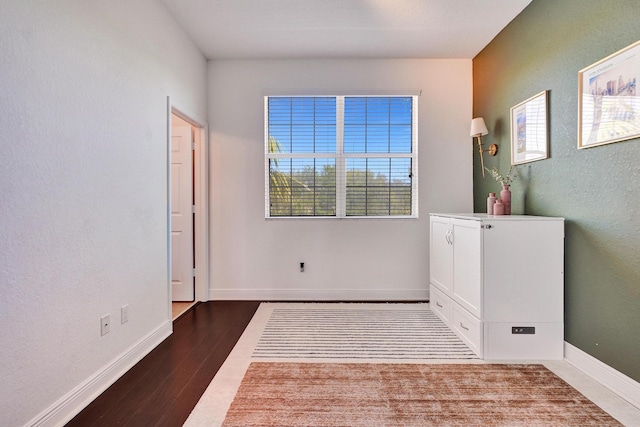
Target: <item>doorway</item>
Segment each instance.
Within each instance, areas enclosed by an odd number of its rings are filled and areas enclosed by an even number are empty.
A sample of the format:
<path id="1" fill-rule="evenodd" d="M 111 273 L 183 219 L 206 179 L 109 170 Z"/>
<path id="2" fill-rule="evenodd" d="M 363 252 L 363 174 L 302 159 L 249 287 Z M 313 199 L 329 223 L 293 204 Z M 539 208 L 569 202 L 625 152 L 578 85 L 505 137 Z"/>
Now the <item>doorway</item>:
<path id="1" fill-rule="evenodd" d="M 208 215 L 206 141 L 206 126 L 182 113 L 172 105 L 169 98 L 168 103 L 168 209 L 168 268 L 169 318 L 174 319 L 200 301 L 208 301 L 208 226 L 207 219 Z"/>

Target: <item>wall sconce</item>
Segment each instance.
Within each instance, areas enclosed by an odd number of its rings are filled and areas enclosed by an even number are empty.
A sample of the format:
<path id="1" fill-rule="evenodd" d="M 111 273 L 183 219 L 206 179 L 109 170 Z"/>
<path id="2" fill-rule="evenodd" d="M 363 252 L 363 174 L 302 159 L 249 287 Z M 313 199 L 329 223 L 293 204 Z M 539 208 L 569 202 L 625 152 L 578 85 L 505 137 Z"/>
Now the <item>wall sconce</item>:
<path id="1" fill-rule="evenodd" d="M 498 146 L 495 144 L 491 144 L 488 150 L 483 149 L 481 138 L 481 136 L 488 134 L 488 130 L 484 121 L 482 117 L 472 119 L 471 126 L 470 137 L 477 137 L 478 146 L 481 160 L 482 173 L 483 179 L 485 175 L 484 168 L 483 153 L 486 151 L 492 156 L 496 155 L 498 151 Z"/>

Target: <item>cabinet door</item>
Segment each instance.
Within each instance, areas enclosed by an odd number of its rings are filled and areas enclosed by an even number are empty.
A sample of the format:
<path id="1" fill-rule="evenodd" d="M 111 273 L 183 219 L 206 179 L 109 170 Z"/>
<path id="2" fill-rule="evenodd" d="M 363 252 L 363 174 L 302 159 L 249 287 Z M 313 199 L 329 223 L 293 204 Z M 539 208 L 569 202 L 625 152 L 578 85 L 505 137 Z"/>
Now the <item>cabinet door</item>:
<path id="1" fill-rule="evenodd" d="M 483 230 L 483 253 L 487 260 L 483 272 L 483 290 L 484 294 L 483 319 L 492 322 L 512 322 L 523 321 L 535 323 L 550 322 L 563 322 L 564 299 L 564 221 L 530 221 L 512 221 L 492 222 L 492 228 Z"/>
<path id="2" fill-rule="evenodd" d="M 450 222 L 449 218 L 430 216 L 430 283 L 436 286 L 447 295 L 450 295 L 452 267 L 452 246 L 450 242 Z"/>
<path id="3" fill-rule="evenodd" d="M 452 228 L 453 254 L 453 268 L 451 297 L 457 302 L 477 317 L 481 318 L 482 272 L 482 236 L 481 221 L 452 219 Z"/>

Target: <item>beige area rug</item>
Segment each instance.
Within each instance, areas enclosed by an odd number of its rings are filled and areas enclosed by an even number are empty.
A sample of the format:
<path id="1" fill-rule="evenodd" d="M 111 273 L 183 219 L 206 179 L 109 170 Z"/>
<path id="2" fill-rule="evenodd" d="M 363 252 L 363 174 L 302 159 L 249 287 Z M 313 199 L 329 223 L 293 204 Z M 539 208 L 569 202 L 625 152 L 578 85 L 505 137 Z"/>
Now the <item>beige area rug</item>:
<path id="1" fill-rule="evenodd" d="M 325 346 L 326 337 L 310 334 L 314 338 L 304 343 L 291 336 L 289 330 L 273 348 L 274 334 L 280 333 L 283 309 L 292 317 L 298 310 L 303 317 L 315 316 L 315 320 L 305 320 L 307 330 L 311 323 L 324 328 L 328 324 L 320 311 L 326 310 L 326 318 L 336 319 L 336 310 L 357 311 L 361 317 L 363 311 L 371 310 L 371 319 L 375 317 L 381 323 L 408 323 L 407 319 L 393 320 L 399 310 L 429 310 L 428 304 L 397 304 L 267 303 L 260 306 L 244 333 L 186 421 L 185 427 L 221 426 L 229 411 L 229 418 L 226 425 L 261 425 L 256 423 L 238 424 L 237 419 L 242 401 L 247 398 L 247 391 L 257 390 L 254 385 L 246 386 L 256 378 L 255 370 L 278 365 L 280 370 L 266 369 L 265 374 L 276 373 L 274 381 L 279 384 L 287 380 L 288 373 L 307 374 L 319 366 L 330 371 L 343 368 L 392 371 L 392 365 L 398 365 L 399 370 L 418 369 L 421 374 L 395 378 L 394 383 L 387 382 L 388 389 L 403 393 L 416 388 L 409 381 L 423 381 L 419 388 L 427 387 L 433 391 L 434 398 L 440 397 L 442 391 L 451 389 L 450 379 L 433 379 L 425 382 L 426 369 L 439 370 L 438 365 L 449 365 L 449 370 L 458 366 L 461 372 L 472 372 L 478 366 L 496 366 L 479 359 L 461 359 L 459 354 L 443 352 L 435 358 L 433 354 L 417 356 L 408 351 L 414 344 L 400 345 L 395 331 L 374 334 L 374 350 L 348 356 L 339 349 L 344 344 L 339 340 L 331 339 L 331 346 Z M 540 363 L 591 401 L 627 426 L 640 426 L 640 410 L 622 399 L 564 361 L 547 361 Z M 366 392 L 371 383 L 358 382 L 358 378 L 372 377 L 352 373 L 354 391 L 344 390 L 339 394 L 332 388 L 325 392 L 313 392 L 316 399 L 331 399 L 326 411 L 352 402 L 354 393 Z M 377 423 L 363 417 L 373 411 L 362 405 L 349 413 L 362 423 L 376 427 L 395 424 Z M 533 395 L 519 402 L 516 398 L 509 405 L 532 408 Z M 295 426 L 292 420 L 280 420 L 268 425 Z M 275 405 L 282 408 L 297 402 L 284 398 Z M 283 324 L 301 325 L 301 319 L 288 318 Z M 298 396 L 312 384 L 297 383 L 301 391 L 293 393 Z M 393 401 L 393 395 L 390 399 L 368 402 L 387 405 Z M 434 336 L 429 335 L 420 346 L 434 343 Z M 430 425 L 420 422 L 407 421 L 404 425 L 411 426 Z M 485 377 L 485 383 L 495 388 L 495 379 Z M 565 392 L 559 392 L 552 400 L 564 400 Z M 295 343 L 291 348 L 281 347 L 282 342 Z M 333 425 L 318 421 L 305 425 Z M 395 349 L 392 354 L 385 355 L 387 347 Z M 522 361 L 523 364 L 538 364 L 538 361 Z M 359 425 L 350 421 L 341 425 Z M 562 425 L 554 421 L 547 426 Z M 483 424 L 475 420 L 470 426 Z M 357 320 L 350 318 L 350 327 Z M 473 381 L 480 378 L 479 374 L 472 377 Z M 407 401 L 405 405 L 411 406 L 415 402 Z M 404 329 L 402 334 L 414 334 Z M 455 348 L 453 340 L 447 346 Z M 251 403 L 251 409 L 260 408 Z M 442 423 L 435 423 L 431 425 L 447 425 Z M 390 313 L 379 313 L 387 309 Z M 584 397 L 575 401 L 577 405 Z M 395 351 L 401 349 L 405 354 Z"/>
<path id="2" fill-rule="evenodd" d="M 495 364 L 344 364 L 276 363 L 251 363 L 223 423 L 225 427 L 268 426 L 532 426 L 618 426 L 622 425 L 542 365 L 534 364 L 513 365 Z"/>

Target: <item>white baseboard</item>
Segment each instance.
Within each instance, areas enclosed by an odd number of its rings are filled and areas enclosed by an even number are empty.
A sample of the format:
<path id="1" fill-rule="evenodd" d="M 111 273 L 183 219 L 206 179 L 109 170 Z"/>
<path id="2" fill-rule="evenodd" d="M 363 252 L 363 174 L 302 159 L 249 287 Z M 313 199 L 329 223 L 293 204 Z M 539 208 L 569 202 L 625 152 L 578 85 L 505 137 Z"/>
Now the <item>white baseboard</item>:
<path id="1" fill-rule="evenodd" d="M 567 342 L 565 342 L 564 349 L 565 361 L 569 363 L 585 373 L 636 407 L 640 408 L 640 383 L 636 381 Z"/>
<path id="2" fill-rule="evenodd" d="M 69 421 L 105 390 L 172 333 L 172 323 L 169 319 L 129 349 L 117 357 L 111 362 L 61 398 L 26 424 L 25 426 L 60 426 Z"/>
<path id="3" fill-rule="evenodd" d="M 286 301 L 423 301 L 428 299 L 429 295 L 427 288 L 421 289 L 393 289 L 377 290 L 355 289 L 325 289 L 319 290 L 299 289 L 215 289 L 209 288 L 209 300 L 233 300 Z"/>

